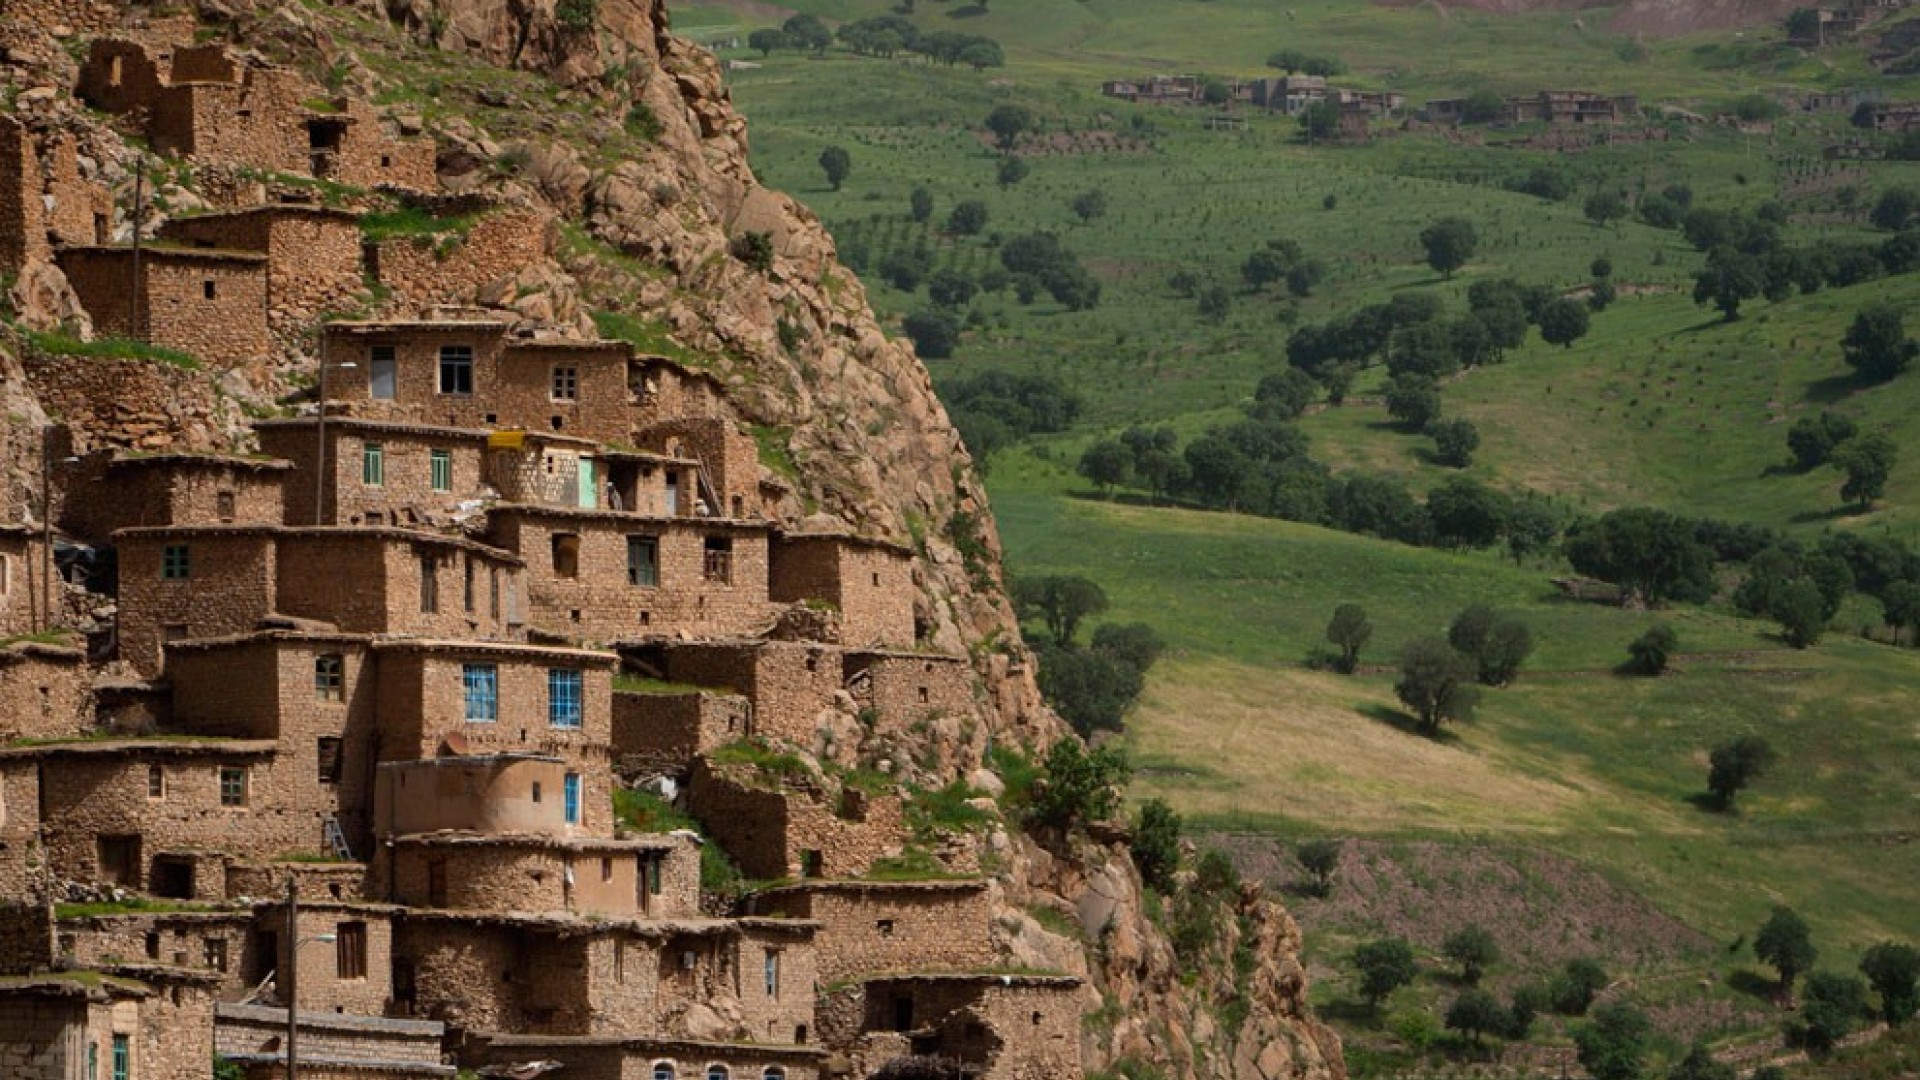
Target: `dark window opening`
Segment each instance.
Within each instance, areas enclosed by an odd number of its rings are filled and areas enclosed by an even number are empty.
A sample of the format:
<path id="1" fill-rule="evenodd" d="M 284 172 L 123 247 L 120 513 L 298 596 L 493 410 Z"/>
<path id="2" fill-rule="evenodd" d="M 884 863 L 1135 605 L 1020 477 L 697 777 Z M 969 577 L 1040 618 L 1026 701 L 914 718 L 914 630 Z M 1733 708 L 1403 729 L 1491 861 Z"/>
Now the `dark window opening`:
<path id="1" fill-rule="evenodd" d="M 209 279 L 203 281 L 203 298 L 209 300 L 216 299 L 216 284 L 214 280 Z"/>
<path id="2" fill-rule="evenodd" d="M 336 942 L 338 979 L 364 979 L 367 975 L 367 923 L 359 921 L 340 923 L 336 930 Z"/>
<path id="3" fill-rule="evenodd" d="M 577 578 L 579 573 L 580 538 L 578 534 L 556 533 L 551 536 L 551 554 L 552 568 L 556 577 L 567 579 Z"/>
<path id="4" fill-rule="evenodd" d="M 319 782 L 331 784 L 340 782 L 342 773 L 343 740 L 339 737 L 331 736 L 322 736 L 317 739 L 318 776 Z"/>
<path id="5" fill-rule="evenodd" d="M 710 536 L 705 538 L 703 568 L 704 576 L 707 581 L 722 584 L 730 584 L 732 575 L 732 538 L 722 536 Z"/>
<path id="6" fill-rule="evenodd" d="M 156 859 L 153 868 L 153 878 L 150 891 L 158 897 L 184 900 L 194 898 L 194 868 L 191 861 L 182 859 Z"/>

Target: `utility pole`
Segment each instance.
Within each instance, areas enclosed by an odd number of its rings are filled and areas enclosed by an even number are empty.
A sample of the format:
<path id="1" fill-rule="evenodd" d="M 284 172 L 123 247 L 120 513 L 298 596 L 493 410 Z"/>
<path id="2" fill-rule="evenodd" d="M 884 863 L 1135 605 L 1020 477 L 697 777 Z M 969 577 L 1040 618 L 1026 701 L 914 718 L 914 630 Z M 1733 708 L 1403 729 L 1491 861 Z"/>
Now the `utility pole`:
<path id="1" fill-rule="evenodd" d="M 129 337 L 145 344 L 149 338 L 141 284 L 141 236 L 144 213 L 144 157 L 136 157 L 132 226 L 131 280 L 128 297 L 129 309 Z"/>
<path id="2" fill-rule="evenodd" d="M 297 1033 L 298 1029 L 296 988 L 297 958 L 300 943 L 297 920 L 297 878 L 289 873 L 287 885 L 287 953 L 285 967 L 284 990 L 287 1008 L 286 1053 L 286 1080 L 297 1080 Z"/>
<path id="3" fill-rule="evenodd" d="M 312 525 L 322 526 L 322 508 L 324 501 L 327 456 L 324 430 L 327 410 L 327 335 L 323 326 L 320 336 L 318 359 L 318 404 L 316 418 L 315 488 Z"/>
<path id="4" fill-rule="evenodd" d="M 41 430 L 41 473 L 40 477 L 41 499 L 40 513 L 42 530 L 40 568 L 40 617 L 38 631 L 45 632 L 52 629 L 52 595 L 51 578 L 53 562 L 52 545 L 53 538 L 51 489 L 50 485 L 53 429 L 50 424 Z"/>

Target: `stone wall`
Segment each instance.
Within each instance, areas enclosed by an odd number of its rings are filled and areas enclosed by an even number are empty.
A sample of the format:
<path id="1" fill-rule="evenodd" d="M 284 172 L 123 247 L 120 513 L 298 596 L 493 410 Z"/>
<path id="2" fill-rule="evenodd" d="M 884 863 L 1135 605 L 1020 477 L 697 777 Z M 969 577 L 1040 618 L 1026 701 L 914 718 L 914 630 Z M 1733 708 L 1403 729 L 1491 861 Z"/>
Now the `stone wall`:
<path id="1" fill-rule="evenodd" d="M 897 796 L 877 796 L 846 788 L 836 797 L 809 791 L 764 789 L 720 772 L 703 758 L 696 761 L 687 794 L 689 810 L 705 825 L 708 836 L 722 845 L 748 877 L 762 879 L 810 877 L 854 877 L 868 872 L 876 860 L 901 854 L 906 838 L 901 802 Z"/>
<path id="2" fill-rule="evenodd" d="M 488 1033 L 464 1049 L 464 1060 L 476 1067 L 492 1064 L 515 1064 L 531 1060 L 552 1060 L 561 1062 L 569 1074 L 605 1080 L 655 1080 L 657 1066 L 669 1066 L 676 1077 L 704 1080 L 719 1066 L 731 1080 L 759 1080 L 777 1075 L 785 1080 L 816 1080 L 821 1075 L 822 1055 L 816 1051 L 736 1043 L 713 1043 L 618 1037 L 554 1040 L 539 1037 Z"/>
<path id="3" fill-rule="evenodd" d="M 26 899 L 16 892 L 0 903 L 0 972 L 16 975 L 52 969 L 58 955 L 52 904 Z"/>
<path id="4" fill-rule="evenodd" d="M 622 777 L 685 771 L 695 755 L 744 737 L 750 732 L 751 708 L 746 698 L 728 693 L 684 692 L 616 692 L 613 697 L 612 750 L 614 768 Z"/>
<path id="5" fill-rule="evenodd" d="M 636 441 L 641 448 L 680 458 L 697 459 L 711 492 L 703 490 L 700 498 L 710 503 L 717 498 L 719 505 L 709 505 L 712 516 L 743 519 L 766 517 L 759 490 L 760 471 L 757 441 L 739 430 L 733 420 L 723 417 L 683 416 L 659 421 L 639 431 Z"/>
<path id="6" fill-rule="evenodd" d="M 275 862 L 232 860 L 226 869 L 227 895 L 230 900 L 245 901 L 269 900 L 284 896 L 288 879 L 294 880 L 301 903 L 351 900 L 367 896 L 367 865 L 356 862 Z"/>
<path id="7" fill-rule="evenodd" d="M 552 256 L 558 234 L 553 217 L 533 208 L 508 207 L 488 212 L 473 219 L 463 234 L 453 231 L 438 237 L 405 237 L 387 241 L 370 249 L 370 268 L 380 284 L 392 290 L 394 300 L 400 304 L 474 303 L 483 288 L 501 279 L 517 277 L 529 264 Z"/>
<path id="8" fill-rule="evenodd" d="M 268 354 L 272 347 L 268 324 L 267 260 L 265 256 L 244 252 L 222 252 L 150 247 L 142 250 L 136 275 L 131 248 L 79 247 L 61 249 L 56 259 L 100 334 L 132 339 L 183 352 L 207 363 L 228 368 Z"/>
<path id="9" fill-rule="evenodd" d="M 485 433 L 473 429 L 443 428 L 331 418 L 325 423 L 326 457 L 320 491 L 322 511 L 317 521 L 313 514 L 315 492 L 314 473 L 318 434 L 313 419 L 263 421 L 254 426 L 264 452 L 291 460 L 295 468 L 287 490 L 286 514 L 290 524 L 359 525 L 435 528 L 454 524 L 461 503 L 482 497 Z M 446 454 L 449 482 L 443 491 L 433 485 L 434 452 Z M 368 483 L 366 453 L 368 446 L 379 447 L 381 483 Z"/>
<path id="10" fill-rule="evenodd" d="M 39 615 L 44 549 L 39 531 L 22 526 L 0 526 L 0 636 L 9 637 L 28 634 L 41 629 Z"/>
<path id="11" fill-rule="evenodd" d="M 345 184 L 368 188 L 387 186 L 425 193 L 437 192 L 440 187 L 436 167 L 437 148 L 431 138 L 399 137 L 387 133 L 385 124 L 372 106 L 357 100 L 346 100 L 342 112 L 350 124 L 338 150 L 331 159 L 318 161 L 318 174 Z"/>
<path id="12" fill-rule="evenodd" d="M 41 645 L 21 644 L 0 650 L 0 743 L 20 739 L 53 739 L 79 737 L 93 729 L 92 676 L 83 651 Z"/>
<path id="13" fill-rule="evenodd" d="M 77 142 L 71 134 L 57 134 L 48 137 L 43 144 L 47 182 L 46 224 L 55 244 L 71 245 L 100 244 L 108 241 L 115 210 L 111 193 L 104 185 L 84 179 L 80 168 Z"/>
<path id="14" fill-rule="evenodd" d="M 390 900 L 413 907 L 536 914 L 579 914 L 591 917 L 632 918 L 673 918 L 698 914 L 698 895 L 667 895 L 667 876 L 651 877 L 650 866 L 670 858 L 676 842 L 577 841 L 566 843 L 531 837 L 503 838 L 445 836 L 398 839 L 392 846 Z M 648 886 L 656 879 L 663 887 L 657 894 Z"/>
<path id="15" fill-rule="evenodd" d="M 386 762 L 379 767 L 374 810 L 375 831 L 384 838 L 450 830 L 488 835 L 538 833 L 557 838 L 585 834 L 581 827 L 564 822 L 564 801 L 554 794 L 562 792 L 568 765 L 560 759 L 514 754 L 449 756 Z"/>
<path id="16" fill-rule="evenodd" d="M 838 649 L 811 643 L 752 641 L 669 642 L 662 646 L 664 676 L 674 682 L 729 689 L 746 697 L 753 709 L 748 734 L 811 746 L 823 712 L 832 708 L 843 684 L 842 657 Z"/>
<path id="17" fill-rule="evenodd" d="M 261 966 L 253 955 L 255 918 L 251 911 L 104 914 L 59 919 L 57 929 L 65 962 L 82 967 L 108 967 L 149 964 L 162 965 L 199 972 L 215 980 L 218 993 L 234 994 L 251 988 L 250 976 Z"/>
<path id="18" fill-rule="evenodd" d="M 43 177 L 31 133 L 11 115 L 0 113 L 0 276 L 16 276 L 28 262 L 45 262 L 50 256 L 45 206 L 42 199 Z"/>
<path id="19" fill-rule="evenodd" d="M 685 632 L 695 636 L 748 634 L 764 629 L 772 620 L 767 598 L 767 531 L 762 525 L 717 520 L 649 519 L 618 513 L 515 506 L 495 508 L 488 517 L 491 541 L 525 560 L 531 624 L 566 636 L 600 642 Z M 656 540 L 656 585 L 629 583 L 629 536 Z M 728 548 L 716 557 L 710 543 Z"/>
<path id="20" fill-rule="evenodd" d="M 1063 976 L 933 976 L 873 979 L 837 994 L 834 1004 L 822 1003 L 822 1034 L 827 1044 L 850 1054 L 860 1075 L 867 1075 L 904 1051 L 950 1057 L 979 1068 L 982 1080 L 1075 1080 L 1083 1075 L 1080 1059 L 1081 980 Z M 912 1032 L 910 1047 L 902 1034 Z"/>
<path id="21" fill-rule="evenodd" d="M 911 552 L 891 546 L 850 537 L 785 535 L 776 537 L 772 550 L 770 596 L 777 602 L 823 601 L 834 606 L 840 615 L 842 643 L 858 647 L 910 647 L 915 639 L 913 599 L 918 593 L 913 581 Z"/>
<path id="22" fill-rule="evenodd" d="M 382 1069 L 381 1075 L 394 1075 L 404 1080 L 416 1077 L 452 1075 L 453 1068 L 441 1065 L 440 1050 L 444 1026 L 430 1021 L 388 1019 L 383 1017 L 301 1013 L 299 1043 L 302 1076 L 322 1077 L 328 1064 L 349 1062 L 407 1064 L 407 1072 Z M 221 1004 L 215 1013 L 214 1052 L 232 1058 L 278 1057 L 280 1074 L 284 1075 L 285 1012 L 281 1009 L 235 1004 Z"/>
<path id="23" fill-rule="evenodd" d="M 39 837 L 40 813 L 40 780 L 36 763 L 29 759 L 0 760 L 0 902 L 19 902 L 38 895 L 39 887 L 46 881 L 45 860 Z M 13 940 L 0 933 L 0 941 Z M 0 962 L 0 971 L 9 966 Z"/>
<path id="24" fill-rule="evenodd" d="M 633 423 L 627 388 L 627 363 L 633 349 L 623 342 L 572 342 L 559 340 L 508 341 L 481 397 L 510 425 L 604 442 L 626 442 L 632 439 Z"/>
<path id="25" fill-rule="evenodd" d="M 216 382 L 201 373 L 155 361 L 45 355 L 31 350 L 22 358 L 29 386 L 48 414 L 74 434 L 74 452 L 83 453 L 106 447 L 143 451 L 211 449 L 224 443 L 229 425 L 238 419 L 236 408 L 219 397 Z"/>
<path id="26" fill-rule="evenodd" d="M 163 665 L 162 645 L 168 640 L 225 636 L 251 630 L 273 607 L 278 582 L 274 532 L 267 529 L 142 530 L 121 531 L 115 538 L 118 555 L 118 655 L 143 676 L 157 676 Z M 168 547 L 184 546 L 188 556 L 186 576 L 173 579 L 162 578 L 162 566 Z"/>
<path id="27" fill-rule="evenodd" d="M 326 1013 L 342 1012 L 384 1016 L 393 999 L 393 920 L 390 908 L 365 904 L 322 902 L 300 904 L 296 926 L 300 951 L 295 987 L 300 1009 Z M 258 910 L 257 925 L 262 934 L 271 933 L 272 939 L 263 944 L 259 967 L 285 972 L 289 945 L 284 905 L 264 905 Z M 347 955 L 357 935 L 364 948 L 351 958 Z M 285 1005 L 283 981 L 275 1003 Z M 333 943 L 315 939 L 333 935 Z"/>
<path id="28" fill-rule="evenodd" d="M 878 882 L 843 881 L 811 883 L 775 890 L 753 898 L 754 912 L 820 922 L 817 937 L 820 981 L 829 984 L 880 975 L 933 971 L 954 972 L 983 969 L 995 960 L 989 925 L 992 904 L 984 881 Z"/>
<path id="29" fill-rule="evenodd" d="M 629 397 L 636 409 L 634 427 L 645 429 L 666 421 L 696 417 L 731 418 L 734 412 L 726 396 L 724 385 L 714 376 L 692 369 L 665 357 L 645 356 L 636 358 L 628 370 Z"/>

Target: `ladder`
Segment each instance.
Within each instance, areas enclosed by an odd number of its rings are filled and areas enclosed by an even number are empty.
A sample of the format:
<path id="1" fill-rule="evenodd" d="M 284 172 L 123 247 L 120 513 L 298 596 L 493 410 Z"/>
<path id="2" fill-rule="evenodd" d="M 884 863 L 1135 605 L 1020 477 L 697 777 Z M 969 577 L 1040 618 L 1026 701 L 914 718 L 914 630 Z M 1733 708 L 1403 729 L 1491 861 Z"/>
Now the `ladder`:
<path id="1" fill-rule="evenodd" d="M 324 820 L 324 836 L 327 847 L 334 856 L 344 861 L 353 861 L 353 857 L 337 817 L 329 816 Z"/>

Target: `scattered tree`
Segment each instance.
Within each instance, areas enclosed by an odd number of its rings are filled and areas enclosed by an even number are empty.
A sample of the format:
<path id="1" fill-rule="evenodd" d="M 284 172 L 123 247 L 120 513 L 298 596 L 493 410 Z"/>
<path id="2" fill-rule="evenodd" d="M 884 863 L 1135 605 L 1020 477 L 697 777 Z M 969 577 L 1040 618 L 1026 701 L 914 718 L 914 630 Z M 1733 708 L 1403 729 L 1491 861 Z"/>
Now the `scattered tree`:
<path id="1" fill-rule="evenodd" d="M 1224 319 L 1231 309 L 1232 297 L 1226 287 L 1217 283 L 1212 283 L 1200 288 L 1196 298 L 1196 307 L 1201 316 L 1213 322 L 1218 322 Z"/>
<path id="2" fill-rule="evenodd" d="M 1672 653 L 1677 649 L 1678 639 L 1674 631 L 1665 624 L 1656 624 L 1634 639 L 1628 646 L 1631 669 L 1643 675 L 1654 676 L 1662 674 L 1667 670 Z"/>
<path id="3" fill-rule="evenodd" d="M 997 184 L 1004 189 L 1017 185 L 1029 175 L 1030 167 L 1022 158 L 1007 155 L 997 166 Z"/>
<path id="4" fill-rule="evenodd" d="M 1833 462 L 1841 468 L 1845 477 L 1840 493 L 1844 501 L 1863 510 L 1870 509 L 1875 501 L 1883 495 L 1897 458 L 1897 446 L 1888 435 L 1876 432 L 1852 439 L 1835 452 Z"/>
<path id="5" fill-rule="evenodd" d="M 1330 894 L 1334 876 L 1340 860 L 1343 846 L 1339 841 L 1331 839 L 1318 839 L 1303 843 L 1296 849 L 1295 858 L 1310 877 L 1314 894 L 1323 898 Z"/>
<path id="6" fill-rule="evenodd" d="M 1589 308 L 1572 299 L 1560 298 L 1547 303 L 1541 310 L 1538 319 L 1543 340 L 1549 343 L 1571 348 L 1572 344 L 1588 333 L 1591 323 Z"/>
<path id="7" fill-rule="evenodd" d="M 1920 582 L 1902 580 L 1891 583 L 1881 595 L 1884 621 L 1893 629 L 1894 644 L 1899 644 L 1901 632 L 1907 628 L 1920 627 Z"/>
<path id="8" fill-rule="evenodd" d="M 1589 958 L 1574 958 L 1565 962 L 1560 972 L 1556 973 L 1548 987 L 1548 997 L 1555 1011 L 1567 1015 L 1584 1015 L 1597 995 L 1608 985 L 1608 977 L 1599 963 Z"/>
<path id="9" fill-rule="evenodd" d="M 1475 663 L 1438 638 L 1419 638 L 1407 644 L 1401 656 L 1401 675 L 1395 687 L 1396 696 L 1414 712 L 1424 733 L 1437 734 L 1443 722 L 1470 720 L 1478 695 L 1472 684 L 1475 674 Z"/>
<path id="10" fill-rule="evenodd" d="M 1080 474 L 1099 486 L 1110 496 L 1114 488 L 1127 482 L 1131 472 L 1133 455 L 1129 449 L 1118 441 L 1109 439 L 1095 442 L 1084 451 L 1079 461 L 1077 470 Z"/>
<path id="11" fill-rule="evenodd" d="M 762 53 L 764 57 L 770 56 L 772 51 L 790 48 L 794 44 L 784 31 L 772 28 L 764 28 L 752 31 L 747 38 L 749 47 Z"/>
<path id="12" fill-rule="evenodd" d="M 934 208 L 934 199 L 932 193 L 924 186 L 915 186 L 910 195 L 910 215 L 912 220 L 916 222 L 925 222 L 930 219 Z"/>
<path id="13" fill-rule="evenodd" d="M 1530 629 L 1515 616 L 1499 614 L 1485 604 L 1474 604 L 1461 612 L 1449 626 L 1448 640 L 1452 647 L 1475 662 L 1479 680 L 1486 685 L 1501 686 L 1510 682 L 1532 649 Z"/>
<path id="14" fill-rule="evenodd" d="M 1891 303 L 1877 302 L 1861 309 L 1843 338 L 1843 359 L 1864 378 L 1875 383 L 1891 380 L 1905 371 L 1920 352 L 1920 344 L 1905 335 L 1903 311 Z"/>
<path id="15" fill-rule="evenodd" d="M 1824 411 L 1816 417 L 1803 417 L 1795 422 L 1789 430 L 1787 438 L 1788 447 L 1795 465 L 1804 472 L 1829 462 L 1835 449 L 1857 435 L 1857 427 L 1852 420 L 1834 413 Z"/>
<path id="16" fill-rule="evenodd" d="M 1686 1056 L 1669 1071 L 1667 1080 L 1738 1080 L 1738 1071 L 1731 1065 L 1717 1061 L 1703 1041 L 1695 1041 Z"/>
<path id="17" fill-rule="evenodd" d="M 1869 221 L 1877 228 L 1892 232 L 1898 232 L 1906 228 L 1920 211 L 1920 192 L 1908 187 L 1893 187 L 1884 191 L 1877 200 L 1869 215 Z"/>
<path id="18" fill-rule="evenodd" d="M 1296 368 L 1289 367 L 1285 371 L 1263 377 L 1255 391 L 1253 408 L 1251 414 L 1260 419 L 1294 419 L 1302 415 L 1319 394 L 1319 384 L 1308 374 Z"/>
<path id="19" fill-rule="evenodd" d="M 1000 149 L 1004 152 L 1011 152 L 1020 135 L 1032 129 L 1034 122 L 1032 112 L 1023 106 L 1009 103 L 996 106 L 988 115 L 985 121 L 986 126 L 995 136 Z"/>
<path id="20" fill-rule="evenodd" d="M 1328 101 L 1317 101 L 1307 106 L 1299 115 L 1299 122 L 1302 133 L 1310 144 L 1335 137 L 1339 133 L 1340 111 L 1338 104 Z"/>
<path id="21" fill-rule="evenodd" d="M 1891 1026 L 1902 1025 L 1920 1012 L 1920 950 L 1910 945 L 1889 942 L 1879 943 L 1867 950 L 1860 963 L 1860 969 L 1881 999 L 1881 1017 Z"/>
<path id="22" fill-rule="evenodd" d="M 1105 192 L 1097 188 L 1080 194 L 1071 199 L 1070 210 L 1084 223 L 1089 223 L 1104 216 L 1108 209 L 1108 198 Z"/>
<path id="23" fill-rule="evenodd" d="M 1431 376 L 1410 372 L 1394 376 L 1387 385 L 1385 401 L 1388 414 L 1410 431 L 1419 431 L 1438 418 L 1442 407 L 1440 393 L 1436 382 Z"/>
<path id="24" fill-rule="evenodd" d="M 1628 216 L 1630 209 L 1626 200 L 1619 190 L 1612 188 L 1606 188 L 1596 192 L 1586 200 L 1584 208 L 1585 216 L 1597 226 L 1604 227 L 1611 225 Z"/>
<path id="25" fill-rule="evenodd" d="M 1464 991 L 1455 998 L 1445 1014 L 1444 1023 L 1447 1028 L 1465 1035 L 1475 1046 L 1479 1045 L 1484 1034 L 1501 1034 L 1509 1029 L 1511 1021 L 1509 1013 L 1494 995 L 1485 990 L 1474 987 Z"/>
<path id="26" fill-rule="evenodd" d="M 1772 596 L 1771 614 L 1781 627 L 1784 639 L 1792 648 L 1805 649 L 1817 644 L 1826 627 L 1828 616 L 1824 599 L 1816 583 L 1806 578 L 1797 578 L 1782 585 Z"/>
<path id="27" fill-rule="evenodd" d="M 1075 574 L 1015 578 L 1011 592 L 1014 605 L 1023 617 L 1036 616 L 1042 618 L 1051 642 L 1061 646 L 1071 646 L 1080 624 L 1086 617 L 1103 613 L 1108 609 L 1109 601 L 1103 589 L 1090 579 Z"/>
<path id="28" fill-rule="evenodd" d="M 1433 223 L 1420 233 L 1420 240 L 1426 251 L 1429 266 L 1449 278 L 1472 258 L 1477 248 L 1478 238 L 1472 222 L 1460 217 L 1447 217 Z"/>
<path id="29" fill-rule="evenodd" d="M 1132 772 L 1124 752 L 1118 745 L 1110 743 L 1087 751 L 1075 738 L 1060 738 L 1053 743 L 1045 760 L 1043 773 L 1037 777 L 1029 795 L 1034 820 L 1040 824 L 1064 828 L 1070 825 L 1111 819 L 1121 809 L 1121 789 Z"/>
<path id="30" fill-rule="evenodd" d="M 802 13 L 789 18 L 781 28 L 788 40 L 796 46 L 810 50 L 818 54 L 823 53 L 833 40 L 833 34 L 820 19 L 813 15 Z"/>
<path id="31" fill-rule="evenodd" d="M 923 359 L 940 359 L 950 357 L 959 340 L 962 328 L 959 319 L 949 312 L 939 308 L 920 308 L 908 314 L 903 320 L 903 329 Z"/>
<path id="32" fill-rule="evenodd" d="M 1506 522 L 1510 500 L 1500 493 L 1468 477 L 1451 477 L 1429 493 L 1426 505 L 1434 543 L 1454 548 L 1477 549 L 1488 547 L 1497 542 Z"/>
<path id="33" fill-rule="evenodd" d="M 984 230 L 988 221 L 988 211 L 986 206 L 981 200 L 965 200 L 956 204 L 950 212 L 945 225 L 945 231 L 956 236 L 975 236 Z"/>
<path id="34" fill-rule="evenodd" d="M 1131 852 L 1144 882 L 1150 887 L 1166 891 L 1173 886 L 1173 876 L 1180 864 L 1180 838 L 1182 831 L 1182 817 L 1161 798 L 1152 798 L 1142 804 L 1132 833 Z"/>
<path id="35" fill-rule="evenodd" d="M 1357 667 L 1361 651 L 1372 637 L 1372 626 L 1363 608 L 1355 603 L 1348 602 L 1338 605 L 1325 632 L 1326 639 L 1341 650 L 1335 666 L 1342 674 L 1351 674 Z"/>
<path id="36" fill-rule="evenodd" d="M 1810 929 L 1802 918 L 1786 906 L 1776 906 L 1754 938 L 1753 947 L 1756 956 L 1778 971 L 1780 988 L 1783 993 L 1790 993 L 1798 976 L 1812 966 L 1819 953 L 1812 943 Z"/>
<path id="37" fill-rule="evenodd" d="M 978 284 L 972 277 L 959 270 L 944 268 L 934 272 L 928 281 L 928 296 L 937 304 L 944 308 L 961 308 L 966 306 L 978 291 Z"/>
<path id="38" fill-rule="evenodd" d="M 1829 1052 L 1845 1037 L 1858 1027 L 1862 1019 L 1870 1015 L 1866 986 L 1858 977 L 1832 972 L 1820 972 L 1808 976 L 1801 1005 L 1801 1041 L 1808 1049 L 1817 1053 Z"/>
<path id="39" fill-rule="evenodd" d="M 1464 468 L 1471 464 L 1472 457 L 1481 442 L 1476 426 L 1464 419 L 1457 418 L 1430 423 L 1427 427 L 1428 433 L 1434 438 L 1436 447 L 1436 458 L 1443 464 L 1456 468 Z"/>
<path id="40" fill-rule="evenodd" d="M 1621 586 L 1625 597 L 1653 608 L 1671 599 L 1689 600 L 1702 599 L 1712 594 L 1713 554 L 1698 541 L 1690 524 L 1668 512 L 1647 508 L 1629 508 L 1613 511 L 1569 531 L 1567 557 L 1578 572 Z"/>
<path id="41" fill-rule="evenodd" d="M 1767 740 L 1758 735 L 1742 735 L 1714 747 L 1709 754 L 1708 789 L 1716 805 L 1723 809 L 1731 809 L 1738 793 L 1763 775 L 1775 760 L 1775 754 Z"/>
<path id="42" fill-rule="evenodd" d="M 1377 940 L 1363 944 L 1354 951 L 1353 960 L 1360 973 L 1362 996 L 1375 1011 L 1396 990 L 1412 982 L 1418 970 L 1412 947 L 1403 939 L 1391 938 Z"/>
<path id="43" fill-rule="evenodd" d="M 1642 1074 L 1653 1028 L 1646 1015 L 1628 1004 L 1616 1002 L 1598 1008 L 1590 1022 L 1577 1028 L 1574 1033 L 1578 1059 L 1593 1080 L 1636 1080 Z"/>
<path id="44" fill-rule="evenodd" d="M 1462 981 L 1469 985 L 1477 985 L 1487 968 L 1498 962 L 1500 955 L 1498 944 L 1490 932 L 1478 925 L 1469 925 L 1448 936 L 1443 943 L 1443 955 L 1460 965 Z"/>

